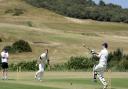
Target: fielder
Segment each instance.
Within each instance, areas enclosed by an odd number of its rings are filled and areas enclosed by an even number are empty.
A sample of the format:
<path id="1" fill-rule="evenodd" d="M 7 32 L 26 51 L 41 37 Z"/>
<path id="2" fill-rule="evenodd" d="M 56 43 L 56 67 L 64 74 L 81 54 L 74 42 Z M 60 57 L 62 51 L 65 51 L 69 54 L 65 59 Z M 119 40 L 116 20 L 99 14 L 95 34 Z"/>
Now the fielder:
<path id="1" fill-rule="evenodd" d="M 93 70 L 94 74 L 94 79 L 95 81 L 97 76 L 103 85 L 104 86 L 103 89 L 106 89 L 108 85 L 105 79 L 103 74 L 104 74 L 105 69 L 106 70 L 108 55 L 108 52 L 107 47 L 108 49 L 108 44 L 107 43 L 103 43 L 102 46 L 102 51 L 101 49 L 100 53 L 97 53 L 92 50 L 91 52 L 93 55 L 98 57 L 99 59 L 99 64 L 95 66 L 94 66 Z"/>
<path id="2" fill-rule="evenodd" d="M 48 49 L 46 49 L 44 53 L 42 53 L 37 61 L 37 62 L 39 69 L 36 73 L 35 78 L 36 79 L 42 81 L 42 79 L 41 79 L 43 75 L 44 71 L 45 64 L 48 63 L 49 66 L 49 64 L 48 51 Z"/>
<path id="3" fill-rule="evenodd" d="M 2 70 L 2 76 L 3 74 L 2 78 L 3 80 L 7 80 L 8 78 L 7 79 L 8 71 L 8 59 L 9 55 L 7 49 L 4 49 L 1 53 L 1 58 L 2 66 L 1 64 Z"/>

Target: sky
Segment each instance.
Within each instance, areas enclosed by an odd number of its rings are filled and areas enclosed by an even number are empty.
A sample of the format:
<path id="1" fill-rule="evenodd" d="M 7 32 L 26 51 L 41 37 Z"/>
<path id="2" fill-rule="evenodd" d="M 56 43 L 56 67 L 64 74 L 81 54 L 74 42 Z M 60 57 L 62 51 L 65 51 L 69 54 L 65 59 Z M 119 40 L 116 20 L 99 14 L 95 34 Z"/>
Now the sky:
<path id="1" fill-rule="evenodd" d="M 102 0 L 106 3 L 113 3 L 119 5 L 120 5 L 124 8 L 128 8 L 128 0 Z M 95 1 L 97 3 L 101 0 L 92 0 Z"/>

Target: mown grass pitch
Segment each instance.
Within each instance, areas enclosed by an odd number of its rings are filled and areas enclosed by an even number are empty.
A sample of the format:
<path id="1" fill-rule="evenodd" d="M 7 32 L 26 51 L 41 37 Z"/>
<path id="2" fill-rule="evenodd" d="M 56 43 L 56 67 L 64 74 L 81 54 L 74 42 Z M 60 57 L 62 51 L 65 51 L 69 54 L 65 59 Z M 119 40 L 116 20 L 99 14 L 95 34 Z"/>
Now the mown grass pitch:
<path id="1" fill-rule="evenodd" d="M 9 80 L 0 80 L 0 89 L 102 89 L 102 86 L 100 82 L 95 83 L 92 81 L 91 74 L 93 73 L 85 72 L 47 72 L 44 74 L 44 78 L 43 81 L 39 82 L 41 81 L 34 80 L 34 72 L 24 72 L 20 73 L 12 72 L 11 74 L 10 72 Z M 128 79 L 128 73 L 124 73 L 114 72 L 116 73 L 107 74 L 106 72 L 105 76 L 107 80 L 111 77 L 112 79 L 111 84 L 111 89 L 128 89 L 128 83 L 127 85 Z M 109 87 L 108 89 L 110 89 Z"/>

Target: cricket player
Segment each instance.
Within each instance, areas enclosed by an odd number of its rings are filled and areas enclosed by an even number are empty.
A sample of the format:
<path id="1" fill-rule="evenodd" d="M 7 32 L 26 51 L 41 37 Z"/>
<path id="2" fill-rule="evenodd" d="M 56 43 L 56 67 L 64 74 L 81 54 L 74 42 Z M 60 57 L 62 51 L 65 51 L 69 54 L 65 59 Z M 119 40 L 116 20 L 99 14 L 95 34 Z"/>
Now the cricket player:
<path id="1" fill-rule="evenodd" d="M 37 62 L 39 69 L 36 73 L 35 78 L 36 79 L 42 81 L 41 79 L 43 75 L 44 71 L 45 64 L 48 63 L 49 64 L 48 51 L 48 49 L 46 49 L 44 53 L 42 53 L 37 61 Z"/>
<path id="2" fill-rule="evenodd" d="M 107 43 L 103 43 L 102 46 L 102 51 L 101 49 L 100 53 L 97 53 L 92 50 L 91 52 L 93 55 L 98 57 L 99 59 L 99 64 L 95 66 L 94 66 L 93 70 L 94 74 L 94 79 L 95 81 L 97 76 L 103 85 L 104 86 L 103 89 L 106 89 L 108 85 L 105 79 L 103 74 L 104 74 L 105 69 L 106 70 L 108 55 L 108 52 L 107 47 L 108 49 L 108 44 Z"/>
<path id="3" fill-rule="evenodd" d="M 7 80 L 8 70 L 8 61 L 9 55 L 7 49 L 4 49 L 1 53 L 1 58 L 2 66 L 1 64 L 2 69 L 2 73 L 3 77 L 2 78 L 3 80 Z"/>

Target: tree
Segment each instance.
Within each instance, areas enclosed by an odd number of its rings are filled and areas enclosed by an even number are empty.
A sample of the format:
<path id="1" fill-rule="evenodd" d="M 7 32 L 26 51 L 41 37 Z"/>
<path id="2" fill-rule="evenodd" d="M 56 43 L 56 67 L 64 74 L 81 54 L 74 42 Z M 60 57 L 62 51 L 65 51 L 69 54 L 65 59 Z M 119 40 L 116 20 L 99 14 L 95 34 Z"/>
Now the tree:
<path id="1" fill-rule="evenodd" d="M 105 6 L 106 5 L 104 1 L 100 0 L 99 5 L 101 6 Z"/>

